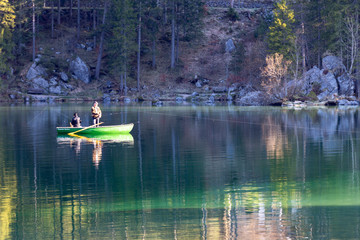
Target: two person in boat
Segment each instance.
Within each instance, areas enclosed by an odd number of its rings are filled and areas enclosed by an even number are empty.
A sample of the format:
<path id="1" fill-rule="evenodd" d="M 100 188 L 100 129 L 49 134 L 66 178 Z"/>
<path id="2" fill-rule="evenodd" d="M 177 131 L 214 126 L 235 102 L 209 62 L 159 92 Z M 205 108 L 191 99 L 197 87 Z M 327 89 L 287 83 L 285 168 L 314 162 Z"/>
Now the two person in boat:
<path id="1" fill-rule="evenodd" d="M 93 120 L 93 124 L 99 124 L 102 113 L 97 101 L 95 101 L 91 109 L 91 112 Z M 70 124 L 72 128 L 73 127 L 81 127 L 81 121 L 79 115 L 78 117 L 78 113 L 75 112 Z"/>

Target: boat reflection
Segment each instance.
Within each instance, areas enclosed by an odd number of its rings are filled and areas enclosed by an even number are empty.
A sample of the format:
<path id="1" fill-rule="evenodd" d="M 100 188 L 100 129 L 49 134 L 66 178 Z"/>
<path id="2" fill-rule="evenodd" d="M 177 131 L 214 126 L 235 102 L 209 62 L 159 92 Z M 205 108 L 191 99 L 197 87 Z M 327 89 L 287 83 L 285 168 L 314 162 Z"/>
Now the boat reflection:
<path id="1" fill-rule="evenodd" d="M 104 143 L 120 143 L 123 145 L 130 146 L 134 145 L 134 140 L 133 136 L 129 133 L 126 134 L 104 135 L 90 135 L 84 136 L 73 134 L 72 135 L 66 134 L 57 136 L 57 140 L 58 144 L 69 144 L 71 148 L 75 148 L 76 155 L 80 154 L 81 147 L 81 143 L 93 144 L 93 148 L 92 161 L 97 170 L 102 158 L 102 150 Z"/>
<path id="2" fill-rule="evenodd" d="M 70 135 L 66 134 L 57 136 L 57 140 L 58 144 L 66 144 L 70 143 L 71 144 L 85 142 L 101 141 L 103 143 L 121 143 L 126 145 L 130 145 L 130 146 L 134 144 L 134 140 L 133 136 L 129 133 L 125 134 L 109 134 L 93 135 L 89 135 L 89 134 L 85 136 L 74 134 Z"/>

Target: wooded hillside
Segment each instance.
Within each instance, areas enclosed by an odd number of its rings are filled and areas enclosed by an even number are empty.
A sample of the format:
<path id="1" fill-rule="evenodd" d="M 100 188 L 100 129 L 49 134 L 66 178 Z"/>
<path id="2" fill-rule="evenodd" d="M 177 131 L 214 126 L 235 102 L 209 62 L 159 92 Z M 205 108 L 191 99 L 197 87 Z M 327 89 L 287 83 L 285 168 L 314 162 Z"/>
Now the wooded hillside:
<path id="1" fill-rule="evenodd" d="M 80 56 L 90 67 L 92 82 L 101 81 L 108 78 L 117 84 L 121 94 L 125 94 L 129 86 L 140 91 L 145 82 L 151 79 L 151 83 L 160 86 L 168 86 L 169 82 L 179 84 L 190 81 L 200 75 L 216 82 L 240 83 L 252 84 L 254 88 L 261 89 L 271 82 L 266 82 L 263 68 L 266 64 L 266 56 L 277 53 L 288 63 L 283 79 L 297 79 L 314 66 L 322 67 L 321 59 L 328 54 L 340 57 L 349 73 L 358 80 L 360 67 L 359 54 L 359 4 L 358 0 L 346 1 L 290 1 L 282 0 L 275 3 L 270 0 L 248 1 L 158 0 L 105 0 L 101 1 L 73 0 L 44 1 L 30 0 L 1 0 L 0 70 L 2 74 L 2 83 L 5 88 L 19 81 L 30 64 L 35 61 L 38 54 L 42 55 L 42 64 L 54 71 L 68 71 L 65 60 Z M 227 52 L 225 42 L 231 38 L 235 48 Z"/>

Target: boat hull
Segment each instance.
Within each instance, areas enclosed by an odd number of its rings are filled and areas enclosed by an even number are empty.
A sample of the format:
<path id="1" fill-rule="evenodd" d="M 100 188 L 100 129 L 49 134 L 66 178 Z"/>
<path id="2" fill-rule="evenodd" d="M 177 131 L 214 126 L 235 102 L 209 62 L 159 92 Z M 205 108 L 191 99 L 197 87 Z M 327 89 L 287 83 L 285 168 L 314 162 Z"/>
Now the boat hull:
<path id="1" fill-rule="evenodd" d="M 85 135 L 89 134 L 93 135 L 110 134 L 119 134 L 130 133 L 133 128 L 134 124 L 130 122 L 130 124 L 115 125 L 107 126 L 103 126 L 88 128 L 82 131 L 79 131 L 80 130 L 84 129 L 85 127 L 78 128 L 74 127 L 57 127 L 57 133 L 60 134 L 67 134 L 72 133 L 78 131 L 80 132 L 76 133 L 76 134 L 81 135 Z"/>

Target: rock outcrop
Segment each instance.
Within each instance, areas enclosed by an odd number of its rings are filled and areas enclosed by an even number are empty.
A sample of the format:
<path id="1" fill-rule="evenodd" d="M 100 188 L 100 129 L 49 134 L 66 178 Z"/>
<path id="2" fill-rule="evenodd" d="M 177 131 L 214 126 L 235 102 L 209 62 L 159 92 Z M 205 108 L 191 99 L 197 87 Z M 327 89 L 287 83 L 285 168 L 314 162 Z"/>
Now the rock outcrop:
<path id="1" fill-rule="evenodd" d="M 84 61 L 81 60 L 80 57 L 76 57 L 76 59 L 72 60 L 70 63 L 70 71 L 74 74 L 75 78 L 76 78 L 87 84 L 90 82 L 90 72 L 89 68 Z"/>
<path id="2" fill-rule="evenodd" d="M 325 67 L 321 70 L 315 66 L 311 70 L 307 71 L 303 79 L 290 81 L 287 85 L 287 88 L 293 93 L 297 95 L 308 96 L 311 92 L 315 93 L 319 101 L 332 100 L 338 96 L 350 97 L 354 95 L 354 81 L 352 80 L 347 72 L 345 67 L 339 58 L 334 56 L 328 56 L 323 59 L 323 67 Z"/>

